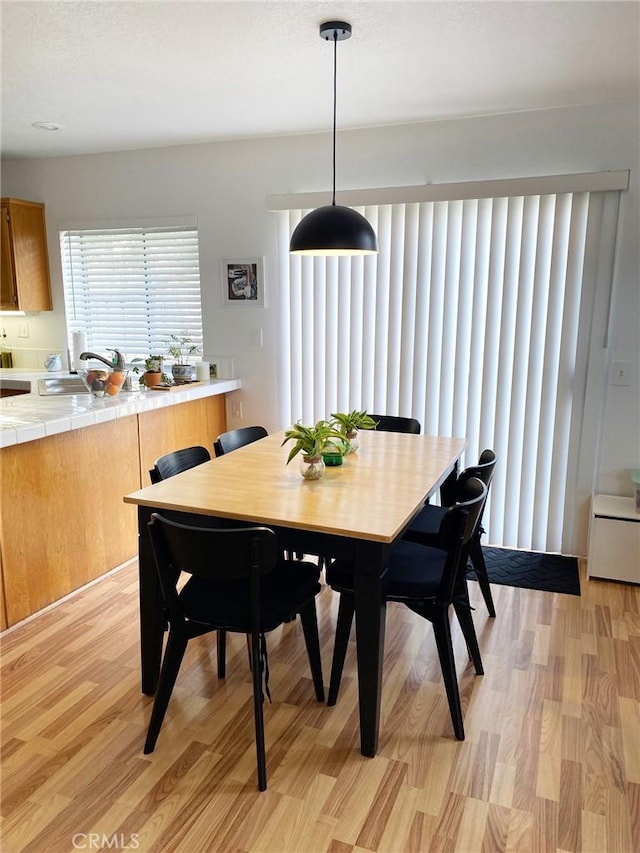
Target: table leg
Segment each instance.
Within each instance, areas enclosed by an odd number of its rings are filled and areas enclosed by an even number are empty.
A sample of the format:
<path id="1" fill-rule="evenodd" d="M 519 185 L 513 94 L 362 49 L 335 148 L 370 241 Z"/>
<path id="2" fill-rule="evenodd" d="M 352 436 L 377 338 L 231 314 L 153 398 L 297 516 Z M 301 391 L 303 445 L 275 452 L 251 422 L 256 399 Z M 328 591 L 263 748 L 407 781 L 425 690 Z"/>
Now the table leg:
<path id="1" fill-rule="evenodd" d="M 356 563 L 355 588 L 355 607 L 361 751 L 364 756 L 374 757 L 377 750 L 380 717 L 386 605 L 382 592 L 381 576 L 383 569 L 381 554 L 366 547 L 362 543 Z M 365 574 L 358 571 L 358 566 L 364 567 L 366 560 L 368 573 L 377 567 L 379 571 L 373 574 Z"/>
<path id="2" fill-rule="evenodd" d="M 144 694 L 151 695 L 155 693 L 160 671 L 163 637 L 165 626 L 162 598 L 157 576 L 147 525 L 152 510 L 139 505 L 138 512 L 139 538 L 139 594 L 141 661 L 141 689 Z"/>
<path id="3" fill-rule="evenodd" d="M 459 473 L 459 462 L 456 460 L 451 470 L 447 475 L 440 487 L 441 505 L 447 507 L 452 506 L 455 502 L 456 486 Z"/>

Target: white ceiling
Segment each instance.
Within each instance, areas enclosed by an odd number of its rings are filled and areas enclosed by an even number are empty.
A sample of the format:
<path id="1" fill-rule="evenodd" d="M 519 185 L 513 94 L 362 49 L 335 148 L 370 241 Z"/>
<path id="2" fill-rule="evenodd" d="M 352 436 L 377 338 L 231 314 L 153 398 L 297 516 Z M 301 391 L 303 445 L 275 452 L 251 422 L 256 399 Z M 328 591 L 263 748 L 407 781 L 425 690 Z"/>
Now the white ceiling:
<path id="1" fill-rule="evenodd" d="M 164 0 L 55 2 L 35 0 L 1 0 L 2 62 L 2 154 L 5 158 L 56 156 L 173 145 L 243 137 L 325 131 L 331 128 L 333 46 L 319 38 L 318 25 L 325 20 L 346 20 L 353 25 L 353 38 L 338 44 L 338 129 L 343 129 L 639 98 L 640 52 L 640 2 L 628 2 L 440 2 L 399 0 L 348 2 L 242 2 Z M 31 127 L 33 121 L 57 122 L 61 129 L 51 133 Z"/>

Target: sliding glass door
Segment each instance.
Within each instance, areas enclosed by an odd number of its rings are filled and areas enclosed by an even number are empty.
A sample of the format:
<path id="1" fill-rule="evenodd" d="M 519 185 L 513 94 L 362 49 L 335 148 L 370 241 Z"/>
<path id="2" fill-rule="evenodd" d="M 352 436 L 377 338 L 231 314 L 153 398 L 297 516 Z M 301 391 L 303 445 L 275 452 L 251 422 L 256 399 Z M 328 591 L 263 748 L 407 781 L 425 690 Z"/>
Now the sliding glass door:
<path id="1" fill-rule="evenodd" d="M 419 418 L 424 433 L 465 436 L 469 439 L 464 465 L 475 462 L 483 448 L 493 447 L 499 460 L 484 521 L 488 543 L 528 549 L 575 552 L 583 535 L 578 516 L 591 487 L 597 436 L 583 429 L 589 406 L 588 389 L 599 383 L 589 371 L 606 330 L 617 219 L 619 191 L 539 193 L 373 205 L 358 208 L 371 220 L 379 239 L 380 255 L 366 258 L 301 258 L 288 256 L 289 235 L 306 210 L 280 212 L 280 411 L 283 424 L 301 419 L 308 424 L 334 411 L 358 408 Z"/>

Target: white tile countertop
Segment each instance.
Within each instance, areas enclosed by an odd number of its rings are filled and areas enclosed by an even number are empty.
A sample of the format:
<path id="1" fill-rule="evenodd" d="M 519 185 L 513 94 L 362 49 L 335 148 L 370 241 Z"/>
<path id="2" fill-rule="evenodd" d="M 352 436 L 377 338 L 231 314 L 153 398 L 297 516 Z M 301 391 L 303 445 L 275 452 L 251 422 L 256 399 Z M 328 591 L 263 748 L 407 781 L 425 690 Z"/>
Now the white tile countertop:
<path id="1" fill-rule="evenodd" d="M 218 379 L 186 385 L 178 390 L 166 391 L 155 391 L 144 389 L 127 392 L 123 391 L 116 397 L 98 398 L 89 393 L 43 396 L 38 394 L 38 379 L 71 376 L 66 372 L 47 372 L 11 368 L 0 370 L 0 387 L 30 388 L 30 393 L 0 398 L 0 447 L 5 447 L 92 425 L 99 423 L 193 400 L 228 393 L 241 388 L 241 381 L 237 379 Z"/>

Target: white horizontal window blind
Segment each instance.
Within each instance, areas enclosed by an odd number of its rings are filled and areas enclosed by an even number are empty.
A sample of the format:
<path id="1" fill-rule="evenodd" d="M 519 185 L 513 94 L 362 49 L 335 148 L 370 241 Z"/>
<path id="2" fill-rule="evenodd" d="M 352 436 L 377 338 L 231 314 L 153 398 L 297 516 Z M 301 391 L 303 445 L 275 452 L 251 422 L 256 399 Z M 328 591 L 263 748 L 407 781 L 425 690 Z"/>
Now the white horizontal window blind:
<path id="1" fill-rule="evenodd" d="M 426 434 L 466 436 L 469 444 L 462 465 L 475 463 L 482 449 L 493 448 L 499 459 L 483 524 L 491 544 L 555 551 L 568 550 L 576 499 L 574 459 L 580 451 L 579 427 L 583 411 L 587 365 L 579 359 L 581 335 L 591 333 L 595 287 L 609 287 L 617 218 L 618 192 L 569 193 L 377 205 L 359 208 L 377 230 L 380 255 L 363 258 L 301 258 L 288 255 L 289 235 L 306 210 L 280 212 L 281 303 L 280 406 L 282 423 L 312 422 L 333 412 L 364 408 L 371 412 L 416 417 Z"/>
<path id="2" fill-rule="evenodd" d="M 164 226 L 72 229 L 60 231 L 62 264 L 69 345 L 74 331 L 85 330 L 90 350 L 98 352 L 117 347 L 129 358 L 166 353 L 168 336 L 187 330 L 195 345 L 202 347 L 202 321 L 197 228 L 193 226 Z"/>

